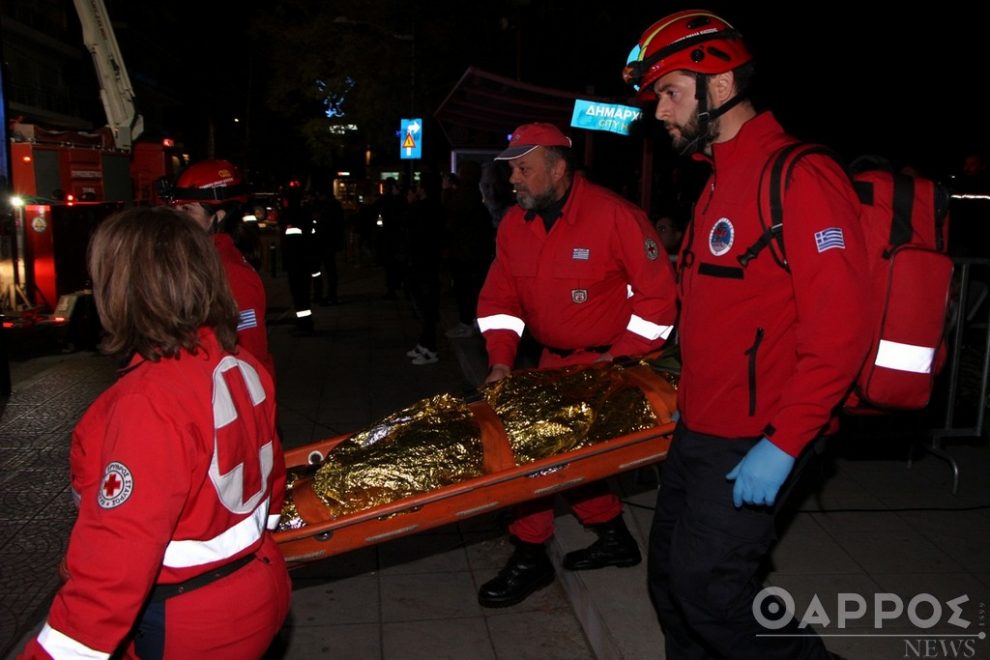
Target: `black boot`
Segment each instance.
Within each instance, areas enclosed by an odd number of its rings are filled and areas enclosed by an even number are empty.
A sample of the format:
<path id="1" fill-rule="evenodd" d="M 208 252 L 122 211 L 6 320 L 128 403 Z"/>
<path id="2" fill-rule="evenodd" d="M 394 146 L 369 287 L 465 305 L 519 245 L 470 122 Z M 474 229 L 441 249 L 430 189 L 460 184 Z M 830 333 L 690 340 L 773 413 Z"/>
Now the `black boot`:
<path id="1" fill-rule="evenodd" d="M 505 566 L 496 577 L 481 586 L 478 596 L 479 603 L 484 607 L 507 607 L 521 602 L 532 593 L 552 583 L 556 573 L 543 544 L 528 543 L 513 539 L 516 544 L 516 549 Z"/>
<path id="2" fill-rule="evenodd" d="M 625 524 L 621 515 L 605 523 L 590 525 L 598 535 L 598 540 L 586 548 L 568 553 L 564 558 L 563 565 L 567 570 L 590 570 L 609 566 L 626 567 L 635 566 L 641 562 L 641 554 L 638 546 Z"/>

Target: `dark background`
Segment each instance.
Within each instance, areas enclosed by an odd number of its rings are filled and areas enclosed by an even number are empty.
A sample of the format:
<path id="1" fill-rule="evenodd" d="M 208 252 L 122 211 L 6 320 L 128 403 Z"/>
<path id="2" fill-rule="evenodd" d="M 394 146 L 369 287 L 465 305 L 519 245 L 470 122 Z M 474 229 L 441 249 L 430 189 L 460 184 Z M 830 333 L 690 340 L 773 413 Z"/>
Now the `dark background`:
<path id="1" fill-rule="evenodd" d="M 393 151 L 400 116 L 430 117 L 469 65 L 537 85 L 622 99 L 629 95 L 619 76 L 627 54 L 645 28 L 664 15 L 697 3 L 658 2 L 590 3 L 561 0 L 421 1 L 286 0 L 281 2 L 180 0 L 168 3 L 107 0 L 109 11 L 150 132 L 177 136 L 195 159 L 212 151 L 242 163 L 258 177 L 281 179 L 311 168 L 342 169 L 360 166 L 369 147 L 381 166 Z M 871 2 L 842 2 L 789 4 L 717 2 L 707 4 L 741 30 L 756 55 L 763 96 L 787 128 L 801 138 L 827 143 L 845 157 L 874 152 L 940 177 L 957 168 L 966 153 L 984 148 L 989 140 L 983 99 L 987 78 L 986 30 L 971 10 L 951 1 L 916 10 L 894 3 L 888 11 Z M 347 78 L 354 82 L 343 103 L 344 118 L 327 119 L 313 80 L 323 80 L 332 92 Z M 427 143 L 426 159 L 443 162 L 449 145 L 437 138 Z M 343 137 L 329 136 L 327 123 L 352 121 L 361 130 Z M 665 141 L 665 136 L 648 122 L 644 129 Z"/>

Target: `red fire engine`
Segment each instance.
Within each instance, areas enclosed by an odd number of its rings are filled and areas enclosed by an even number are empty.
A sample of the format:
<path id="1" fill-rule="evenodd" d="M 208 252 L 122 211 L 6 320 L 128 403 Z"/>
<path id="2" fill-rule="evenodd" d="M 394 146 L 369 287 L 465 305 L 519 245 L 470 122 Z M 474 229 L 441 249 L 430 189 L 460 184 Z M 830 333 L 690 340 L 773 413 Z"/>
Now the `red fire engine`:
<path id="1" fill-rule="evenodd" d="M 84 255 L 91 231 L 106 216 L 125 205 L 159 203 L 154 183 L 161 177 L 173 177 L 185 160 L 171 140 L 137 142 L 143 131 L 143 119 L 135 110 L 133 90 L 102 0 L 74 0 L 86 46 L 91 53 L 101 88 L 100 92 L 108 124 L 95 132 L 59 131 L 15 121 L 9 124 L 11 212 L 13 219 L 0 253 L 0 309 L 9 309 L 7 323 L 62 322 L 68 318 L 80 293 L 84 293 L 88 284 Z"/>

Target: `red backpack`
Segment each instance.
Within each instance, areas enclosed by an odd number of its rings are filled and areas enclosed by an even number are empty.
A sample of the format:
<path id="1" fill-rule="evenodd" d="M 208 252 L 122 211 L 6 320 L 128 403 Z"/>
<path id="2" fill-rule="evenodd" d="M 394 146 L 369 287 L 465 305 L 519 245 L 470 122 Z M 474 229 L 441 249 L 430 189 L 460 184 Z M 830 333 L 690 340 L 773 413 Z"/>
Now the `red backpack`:
<path id="1" fill-rule="evenodd" d="M 849 412 L 864 413 L 887 409 L 915 410 L 926 407 L 930 399 L 936 375 L 946 359 L 945 339 L 953 268 L 952 260 L 947 254 L 949 193 L 939 184 L 923 177 L 897 173 L 873 160 L 861 159 L 852 165 L 852 182 L 861 203 L 860 217 L 867 249 L 870 286 L 866 293 L 871 299 L 873 337 L 870 350 L 844 407 Z M 779 266 L 789 271 L 783 244 L 783 197 L 796 162 L 812 152 L 834 156 L 826 147 L 797 143 L 783 147 L 768 160 L 760 176 L 759 216 L 765 232 L 739 259 L 743 267 L 767 246 Z"/>

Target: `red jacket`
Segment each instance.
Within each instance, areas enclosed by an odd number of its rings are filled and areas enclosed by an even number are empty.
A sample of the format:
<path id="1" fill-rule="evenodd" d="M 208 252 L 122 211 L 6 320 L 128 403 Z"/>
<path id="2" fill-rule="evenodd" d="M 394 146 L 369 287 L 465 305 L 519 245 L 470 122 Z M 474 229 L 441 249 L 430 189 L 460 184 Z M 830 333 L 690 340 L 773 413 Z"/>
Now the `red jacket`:
<path id="1" fill-rule="evenodd" d="M 756 208 L 761 169 L 777 148 L 794 141 L 768 112 L 747 121 L 734 139 L 713 146 L 713 172 L 699 198 L 679 259 L 681 313 L 678 327 L 683 365 L 677 403 L 686 427 L 696 432 L 725 437 L 757 437 L 764 434 L 788 454 L 795 455 L 827 424 L 833 411 L 848 390 L 867 351 L 870 338 L 862 286 L 866 280 L 864 244 L 857 213 L 859 203 L 846 175 L 832 159 L 818 154 L 800 159 L 784 197 L 784 242 L 791 273 L 778 266 L 767 247 L 743 269 L 737 259 L 763 232 Z M 838 237 L 823 250 L 815 235 Z"/>
<path id="2" fill-rule="evenodd" d="M 55 597 L 46 623 L 37 639 L 24 650 L 27 657 L 63 657 L 72 653 L 110 653 L 128 635 L 153 585 L 182 582 L 256 551 L 277 520 L 284 498 L 285 475 L 284 458 L 275 427 L 275 402 L 272 381 L 259 362 L 246 353 L 237 357 L 223 352 L 211 330 L 202 330 L 196 355 L 183 351 L 178 358 L 149 362 L 135 357 L 124 376 L 93 403 L 74 430 L 70 453 L 71 484 L 80 501 L 79 514 L 70 538 L 66 561 L 69 577 Z"/>
<path id="3" fill-rule="evenodd" d="M 486 340 L 490 364 L 513 365 L 519 340 L 527 324 L 534 338 L 545 346 L 568 350 L 607 346 L 613 356 L 645 354 L 659 347 L 670 334 L 676 314 L 676 296 L 670 264 L 649 221 L 640 209 L 613 193 L 576 176 L 561 214 L 548 234 L 539 215 L 527 222 L 523 208 L 514 206 L 499 224 L 495 256 L 479 298 L 478 322 Z"/>
<path id="4" fill-rule="evenodd" d="M 265 316 L 267 306 L 265 289 L 259 275 L 236 247 L 230 235 L 219 233 L 212 236 L 239 312 L 239 320 L 237 330 L 238 344 L 260 360 L 273 378 L 275 374 L 273 359 L 269 352 Z"/>

